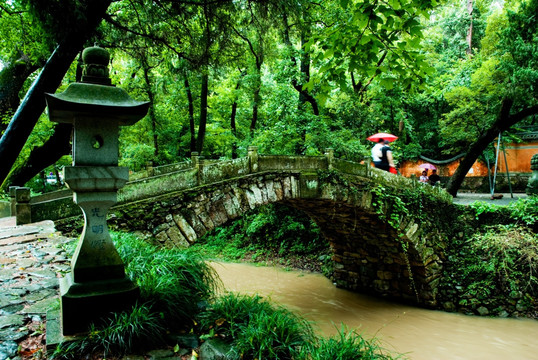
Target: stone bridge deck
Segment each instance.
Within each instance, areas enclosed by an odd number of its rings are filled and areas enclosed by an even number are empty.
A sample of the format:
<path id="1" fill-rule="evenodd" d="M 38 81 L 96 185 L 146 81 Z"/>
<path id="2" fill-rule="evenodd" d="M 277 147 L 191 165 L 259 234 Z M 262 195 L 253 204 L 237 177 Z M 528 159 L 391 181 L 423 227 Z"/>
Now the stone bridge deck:
<path id="1" fill-rule="evenodd" d="M 332 151 L 317 157 L 259 155 L 255 147 L 251 147 L 247 157 L 228 161 L 208 162 L 196 156 L 190 162 L 162 168 L 149 169 L 146 177 L 138 175 L 118 195 L 119 202 L 111 211 L 110 225 L 147 232 L 164 246 L 187 247 L 209 231 L 254 209 L 272 203 L 282 203 L 304 211 L 316 222 L 333 250 L 335 269 L 334 278 L 339 287 L 402 299 L 426 306 L 437 306 L 437 286 L 443 267 L 443 247 L 447 236 L 439 225 L 439 216 L 435 211 L 424 213 L 417 212 L 407 204 L 423 206 L 422 201 L 431 203 L 430 209 L 446 210 L 452 203 L 452 197 L 441 189 L 432 187 L 361 164 L 335 158 Z M 64 193 L 60 199 L 32 199 L 30 203 L 32 220 L 51 219 L 61 223 L 59 219 L 80 214 L 69 194 Z M 395 195 L 403 191 L 408 195 L 403 197 Z"/>

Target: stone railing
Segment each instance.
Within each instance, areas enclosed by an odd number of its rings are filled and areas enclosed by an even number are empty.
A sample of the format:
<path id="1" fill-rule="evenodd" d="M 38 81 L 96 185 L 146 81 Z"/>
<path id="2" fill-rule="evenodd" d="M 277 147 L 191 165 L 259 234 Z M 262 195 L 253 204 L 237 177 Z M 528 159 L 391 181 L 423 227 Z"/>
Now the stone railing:
<path id="1" fill-rule="evenodd" d="M 451 196 L 443 190 L 437 187 L 430 187 L 407 178 L 376 169 L 370 167 L 369 157 L 363 164 L 335 158 L 333 149 L 327 149 L 325 156 L 303 156 L 263 155 L 259 154 L 256 147 L 250 146 L 246 157 L 231 160 L 219 161 L 207 161 L 195 152 L 189 161 L 158 167 L 149 167 L 144 171 L 130 175 L 130 181 L 118 193 L 118 205 L 134 202 L 163 195 L 186 190 L 205 185 L 214 184 L 230 179 L 265 172 L 271 172 L 296 171 L 300 172 L 335 171 L 344 175 L 351 175 L 370 179 L 377 183 L 403 188 L 411 188 L 422 185 L 426 191 L 436 196 L 441 200 L 451 202 Z M 27 206 L 29 213 L 23 221 L 55 220 L 82 214 L 80 208 L 73 203 L 71 190 L 67 189 L 31 198 Z"/>

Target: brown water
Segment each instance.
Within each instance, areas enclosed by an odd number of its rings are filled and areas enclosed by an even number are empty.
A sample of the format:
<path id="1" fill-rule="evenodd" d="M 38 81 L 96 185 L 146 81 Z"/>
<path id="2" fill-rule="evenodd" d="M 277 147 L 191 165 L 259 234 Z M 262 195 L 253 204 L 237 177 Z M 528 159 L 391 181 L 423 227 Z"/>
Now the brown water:
<path id="1" fill-rule="evenodd" d="M 405 353 L 408 359 L 416 360 L 477 359 L 538 359 L 538 321 L 523 319 L 501 319 L 470 316 L 416 308 L 386 301 L 337 288 L 327 279 L 321 275 L 286 270 L 270 267 L 258 267 L 246 264 L 215 263 L 214 266 L 222 280 L 226 290 L 246 294 L 259 294 L 302 314 L 308 319 L 314 322 L 315 329 L 321 334 L 328 336 L 335 334 L 341 323 L 363 335 L 368 339 L 376 337 L 385 349 L 399 353 Z"/>

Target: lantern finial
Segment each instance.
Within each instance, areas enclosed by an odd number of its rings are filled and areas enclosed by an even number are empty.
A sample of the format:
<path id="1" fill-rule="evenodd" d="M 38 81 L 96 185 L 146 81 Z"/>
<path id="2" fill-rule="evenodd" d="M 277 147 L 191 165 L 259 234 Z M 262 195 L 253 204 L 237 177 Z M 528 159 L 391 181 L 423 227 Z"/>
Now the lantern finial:
<path id="1" fill-rule="evenodd" d="M 83 71 L 82 82 L 106 85 L 111 85 L 111 81 L 109 77 L 108 65 L 110 60 L 109 52 L 106 49 L 96 46 L 85 48 L 82 54 L 83 64 Z"/>

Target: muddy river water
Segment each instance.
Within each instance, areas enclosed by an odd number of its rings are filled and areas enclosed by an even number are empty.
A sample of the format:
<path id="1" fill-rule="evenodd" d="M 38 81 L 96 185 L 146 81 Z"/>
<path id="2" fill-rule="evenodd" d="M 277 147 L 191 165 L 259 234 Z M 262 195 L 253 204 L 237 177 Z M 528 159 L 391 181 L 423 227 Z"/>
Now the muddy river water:
<path id="1" fill-rule="evenodd" d="M 336 288 L 329 280 L 321 275 L 279 269 L 271 267 L 257 267 L 249 264 L 213 263 L 214 267 L 220 276 L 226 290 L 246 294 L 258 294 L 301 314 L 314 323 L 315 330 L 320 334 L 327 336 L 334 335 L 342 322 L 350 329 L 354 329 L 368 339 L 376 337 L 381 346 L 389 351 L 405 354 L 407 358 L 412 360 L 481 359 L 538 359 L 538 320 L 489 318 L 450 313 L 416 308 L 371 297 Z"/>

